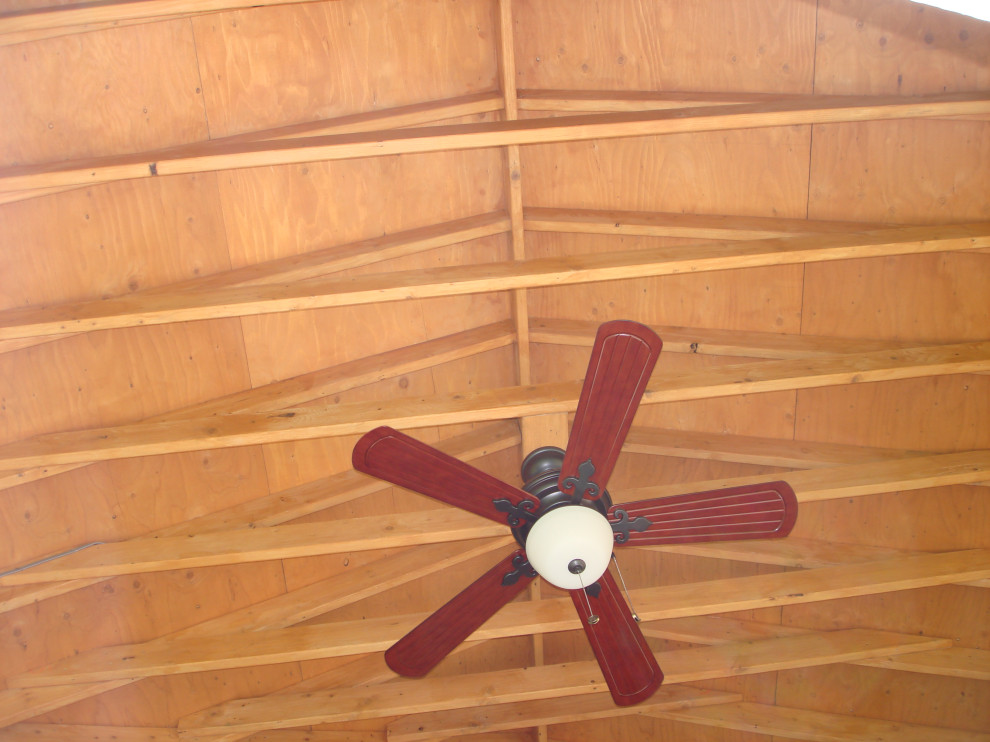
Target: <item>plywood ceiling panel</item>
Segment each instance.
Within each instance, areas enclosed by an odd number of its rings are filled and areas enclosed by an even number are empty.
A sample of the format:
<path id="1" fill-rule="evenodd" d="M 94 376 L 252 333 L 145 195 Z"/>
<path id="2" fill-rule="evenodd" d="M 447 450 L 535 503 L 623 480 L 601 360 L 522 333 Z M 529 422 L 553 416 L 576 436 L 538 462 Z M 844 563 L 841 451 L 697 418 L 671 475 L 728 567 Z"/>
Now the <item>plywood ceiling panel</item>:
<path id="1" fill-rule="evenodd" d="M 0 20 L 0 521 L 0 573 L 81 546 L 87 549 L 30 571 L 0 575 L 0 740 L 40 739 L 299 740 L 475 739 L 502 742 L 668 738 L 748 742 L 772 735 L 839 740 L 897 733 L 977 741 L 989 731 L 986 453 L 990 448 L 990 237 L 990 25 L 900 0 L 693 1 L 615 0 L 379 0 L 54 3 L 16 1 Z M 671 681 L 650 707 L 614 712 L 565 594 L 537 583 L 423 680 L 395 680 L 380 650 L 504 556 L 510 538 L 500 525 L 462 543 L 437 503 L 351 471 L 351 447 L 373 420 L 392 420 L 514 486 L 528 446 L 566 438 L 596 324 L 619 317 L 654 325 L 667 342 L 632 436 L 608 486 L 617 502 L 753 480 L 791 479 L 802 505 L 793 540 L 629 549 L 618 556 L 651 645 Z M 352 540 L 361 524 L 394 523 L 384 540 Z M 401 539 L 419 520 L 435 523 L 414 547 Z M 202 542 L 223 553 L 209 565 L 190 550 Z M 72 322 L 76 311 L 103 318 L 99 329 Z M 68 570 L 101 559 L 99 575 Z"/>

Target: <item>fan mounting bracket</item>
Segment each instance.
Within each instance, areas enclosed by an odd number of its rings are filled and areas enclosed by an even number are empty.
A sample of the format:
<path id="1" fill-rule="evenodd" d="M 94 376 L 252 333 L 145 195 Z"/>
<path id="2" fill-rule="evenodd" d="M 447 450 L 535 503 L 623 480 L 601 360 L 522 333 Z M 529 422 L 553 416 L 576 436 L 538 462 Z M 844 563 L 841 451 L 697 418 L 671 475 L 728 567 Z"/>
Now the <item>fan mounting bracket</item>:
<path id="1" fill-rule="evenodd" d="M 537 519 L 552 510 L 562 506 L 576 504 L 591 508 L 605 516 L 612 503 L 607 490 L 599 494 L 597 485 L 590 483 L 592 487 L 568 494 L 561 491 L 558 481 L 565 451 L 555 446 L 545 446 L 536 449 L 528 454 L 522 463 L 521 474 L 524 484 L 522 489 L 538 498 L 541 504 L 534 510 L 530 501 L 525 501 L 516 506 L 505 500 L 492 501 L 496 508 L 508 514 L 507 519 L 517 543 L 524 547 L 530 529 Z M 591 497 L 581 497 L 584 493 Z"/>

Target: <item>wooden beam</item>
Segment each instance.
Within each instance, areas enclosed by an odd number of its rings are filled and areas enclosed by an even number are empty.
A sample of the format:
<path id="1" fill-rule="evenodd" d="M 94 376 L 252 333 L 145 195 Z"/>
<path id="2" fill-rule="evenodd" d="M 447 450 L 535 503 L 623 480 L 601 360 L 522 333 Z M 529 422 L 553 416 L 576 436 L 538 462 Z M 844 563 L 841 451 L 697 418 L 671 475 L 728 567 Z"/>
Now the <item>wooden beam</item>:
<path id="1" fill-rule="evenodd" d="M 506 232 L 510 226 L 509 217 L 496 211 L 387 235 L 374 237 L 343 245 L 335 245 L 189 280 L 136 292 L 128 295 L 131 300 L 141 301 L 151 297 L 166 298 L 231 286 L 256 286 L 305 280 L 468 241 Z M 79 333 L 70 332 L 58 335 L 0 340 L 0 353 L 9 352 L 53 339 L 63 339 Z"/>
<path id="2" fill-rule="evenodd" d="M 815 233 L 846 233 L 883 228 L 883 224 L 785 218 L 605 210 L 528 207 L 524 213 L 525 228 L 530 231 L 542 232 L 686 238 L 710 240 L 752 240 Z"/>
<path id="3" fill-rule="evenodd" d="M 576 407 L 581 384 L 575 381 L 467 392 L 444 396 L 347 403 L 324 407 L 291 408 L 263 414 L 239 413 L 184 420 L 134 424 L 45 435 L 0 446 L 0 469 L 23 469 L 149 455 L 355 434 L 361 434 L 381 424 L 403 429 L 513 418 L 524 415 L 572 412 Z M 984 342 L 858 354 L 808 360 L 763 361 L 679 374 L 655 373 L 643 397 L 644 404 L 733 396 L 765 392 L 973 372 L 990 370 L 990 342 Z M 824 491 L 816 495 L 813 481 L 806 484 L 806 499 L 829 497 Z M 980 481 L 958 470 L 953 481 Z"/>
<path id="4" fill-rule="evenodd" d="M 973 249 L 990 246 L 990 222 L 941 226 L 895 227 L 850 234 L 817 234 L 672 248 L 653 248 L 458 266 L 351 277 L 316 278 L 289 284 L 225 287 L 200 292 L 134 297 L 122 297 L 37 308 L 18 308 L 0 312 L 0 339 L 272 313 L 319 308 L 360 305 L 417 298 L 430 298 L 740 268 Z"/>
<path id="5" fill-rule="evenodd" d="M 876 658 L 860 660 L 857 664 L 887 669 L 980 680 L 990 680 L 990 650 L 986 650 L 968 647 L 951 647 L 943 649 L 931 650 L 897 658 L 887 658 L 883 660 Z"/>
<path id="6" fill-rule="evenodd" d="M 220 170 L 404 154 L 507 146 L 752 128 L 990 113 L 990 94 L 965 92 L 914 98 L 899 96 L 835 96 L 826 101 L 802 99 L 674 110 L 599 114 L 419 128 L 410 130 L 310 137 L 296 140 L 228 145 L 185 145 L 155 152 L 6 168 L 0 174 L 0 193 L 56 186 L 87 185 L 118 180 Z"/>
<path id="7" fill-rule="evenodd" d="M 128 296 L 162 296 L 201 291 L 226 286 L 254 286 L 301 281 L 460 243 L 504 233 L 510 229 L 511 224 L 508 216 L 501 212 L 489 212 L 440 223 L 369 238 L 342 245 L 335 245 L 202 277 L 133 294 Z"/>
<path id="8" fill-rule="evenodd" d="M 575 722 L 645 713 L 649 711 L 686 708 L 702 705 L 729 703 L 742 700 L 740 694 L 681 686 L 663 686 L 649 699 L 635 706 L 617 707 L 607 694 L 599 694 L 492 705 L 404 716 L 388 724 L 387 731 L 389 742 L 411 742 L 496 731 L 527 728 L 567 722 Z"/>
<path id="9" fill-rule="evenodd" d="M 248 132 L 211 140 L 210 146 L 234 146 L 248 142 L 280 141 L 322 135 L 341 135 L 408 127 L 439 122 L 440 121 L 501 110 L 504 104 L 500 94 L 493 92 L 481 92 L 457 97 L 346 115 L 329 119 L 321 119 L 262 130 Z M 79 186 L 64 185 L 0 193 L 0 204 L 8 203 L 60 192 Z M 25 32 L 17 35 L 0 36 L 0 46 L 10 42 L 12 37 L 36 34 L 40 32 Z M 51 35 L 41 31 L 42 36 Z"/>
<path id="10" fill-rule="evenodd" d="M 386 681 L 396 679 L 396 674 L 387 667 L 382 654 L 374 654 L 343 662 L 328 671 L 312 676 L 268 694 L 270 696 L 281 696 L 334 688 L 376 685 Z M 253 742 L 258 739 L 252 732 L 235 732 L 209 737 L 212 742 L 236 742 L 251 736 Z M 381 730 L 382 742 L 384 742 L 385 731 Z M 271 734 L 285 733 L 283 730 Z M 341 742 L 351 742 L 346 739 Z M 298 742 L 307 742 L 305 739 Z"/>
<path id="11" fill-rule="evenodd" d="M 717 106 L 743 104 L 768 104 L 789 99 L 803 99 L 809 102 L 829 100 L 830 96 L 822 95 L 799 95 L 776 93 L 716 92 L 695 91 L 691 92 L 669 91 L 531 89 L 519 89 L 518 94 L 518 105 L 521 110 L 582 113 L 625 112 Z"/>
<path id="12" fill-rule="evenodd" d="M 663 352 L 773 359 L 797 359 L 907 348 L 918 344 L 901 341 L 841 338 L 793 334 L 652 325 L 652 329 L 660 335 L 664 343 Z M 533 318 L 531 322 L 531 337 L 534 342 L 592 348 L 598 323 L 576 320 Z"/>
<path id="13" fill-rule="evenodd" d="M 719 559 L 726 559 L 795 568 L 807 569 L 842 564 L 851 564 L 917 555 L 923 553 L 870 545 L 838 543 L 789 536 L 785 539 L 772 539 L 749 541 L 740 546 L 734 547 L 727 542 L 713 542 L 706 544 L 684 545 L 646 546 L 640 548 L 661 552 L 682 553 Z"/>
<path id="14" fill-rule="evenodd" d="M 716 644 L 803 635 L 812 631 L 804 628 L 715 616 L 700 616 L 690 618 L 665 620 L 642 625 L 644 636 L 702 644 Z M 855 660 L 852 664 L 919 673 L 983 680 L 990 679 L 990 651 L 966 647 L 951 646 L 894 657 Z"/>
<path id="15" fill-rule="evenodd" d="M 421 621 L 427 613 L 302 626 L 277 630 L 253 632 L 250 643 L 237 636 L 177 638 L 97 649 L 65 659 L 52 666 L 8 679 L 8 685 L 25 687 L 102 682 L 110 680 L 276 663 L 383 651 Z M 634 590 L 630 598 L 643 622 L 821 601 L 946 584 L 990 576 L 990 550 L 968 550 L 859 564 Z M 539 601 L 517 601 L 503 608 L 470 637 L 474 641 L 576 629 L 581 627 L 569 599 L 546 599 Z"/>
<path id="16" fill-rule="evenodd" d="M 271 729 L 466 708 L 477 706 L 599 693 L 606 689 L 596 662 L 577 662 L 568 664 L 499 671 L 451 677 L 430 677 L 414 680 L 400 680 L 373 688 L 338 689 L 332 692 L 245 699 L 225 703 L 179 720 L 180 729 L 198 734 Z M 856 629 L 780 639 L 658 653 L 657 658 L 664 670 L 666 686 L 706 679 L 744 675 L 936 648 L 948 644 L 947 640 Z"/>
<path id="17" fill-rule="evenodd" d="M 0 585 L 6 586 L 45 582 L 106 577 L 119 575 L 342 553 L 502 536 L 506 534 L 507 526 L 458 509 L 443 508 L 427 511 L 252 529 L 248 537 L 243 530 L 173 536 L 137 538 L 122 542 L 101 544 L 0 578 Z"/>
<path id="18" fill-rule="evenodd" d="M 808 502 L 924 488 L 986 481 L 990 476 L 990 449 L 928 456 L 921 456 L 862 464 L 789 472 L 782 476 L 794 490 L 799 502 Z M 765 481 L 768 475 L 755 476 L 648 487 L 629 490 L 623 493 L 623 501 L 636 501 L 684 493 L 689 488 L 694 492 Z"/>
<path id="19" fill-rule="evenodd" d="M 342 473 L 303 484 L 158 530 L 141 538 L 199 534 L 242 528 L 277 525 L 387 489 L 390 485 L 386 482 L 365 476 L 352 469 Z M 457 458 L 467 461 L 517 445 L 520 439 L 515 424 L 504 422 L 480 427 L 437 442 L 437 448 Z M 0 589 L 0 613 L 97 583 L 106 578 L 91 578 Z"/>
<path id="20" fill-rule="evenodd" d="M 404 375 L 511 345 L 514 340 L 511 324 L 506 321 L 475 328 L 358 359 L 250 389 L 240 391 L 209 400 L 203 403 L 149 418 L 143 422 L 156 423 L 239 412 L 275 410 L 335 395 L 361 386 Z M 0 490 L 77 469 L 80 464 L 64 464 L 31 469 L 0 471 Z"/>
<path id="21" fill-rule="evenodd" d="M 520 89 L 518 93 L 518 105 L 521 110 L 547 112 L 589 113 L 648 111 L 746 104 L 765 104 L 788 100 L 793 101 L 804 100 L 810 103 L 829 101 L 833 96 L 816 94 L 759 93 L 743 92 L 599 90 L 576 90 Z M 985 120 L 985 115 L 945 116 L 949 119 L 970 120 Z"/>
<path id="22" fill-rule="evenodd" d="M 509 534 L 475 541 L 431 544 L 405 548 L 338 575 L 318 581 L 169 634 L 170 639 L 180 639 L 224 635 L 239 632 L 287 628 L 424 577 L 432 575 L 480 556 L 491 555 L 494 562 L 515 542 Z"/>
<path id="23" fill-rule="evenodd" d="M 133 727 L 98 725 L 20 723 L 0 730 L 0 742 L 76 742 L 179 742 L 180 737 L 177 729 L 164 727 Z"/>
<path id="24" fill-rule="evenodd" d="M 737 731 L 819 742 L 919 742 L 990 742 L 990 734 L 942 727 L 934 727 L 856 716 L 835 714 L 769 705 L 742 702 L 704 708 L 649 712 L 658 718 Z"/>
<path id="25" fill-rule="evenodd" d="M 78 5 L 44 7 L 13 12 L 0 15 L 0 33 L 7 33 L 100 23 L 111 23 L 128 20 L 142 20 L 193 13 L 216 12 L 256 7 L 306 3 L 315 0 L 112 0 L 108 2 L 91 2 Z"/>
<path id="26" fill-rule="evenodd" d="M 798 538 L 792 536 L 785 539 L 774 539 L 747 541 L 742 547 L 725 542 L 639 547 L 658 551 L 687 554 L 711 558 L 775 565 L 784 567 L 811 568 L 843 564 L 849 564 L 920 555 L 926 552 L 914 551 L 862 544 L 833 543 L 824 541 Z M 960 583 L 975 587 L 990 588 L 990 580 L 978 580 Z"/>
<path id="27" fill-rule="evenodd" d="M 518 107 L 516 101 L 516 73 L 511 0 L 498 0 L 498 42 L 497 49 L 500 87 L 504 101 L 504 121 L 514 121 L 518 119 Z M 513 260 L 525 259 L 525 247 L 523 213 L 522 171 L 519 145 L 513 144 L 505 147 L 506 177 L 506 186 L 511 224 L 511 251 Z M 518 340 L 517 345 L 518 381 L 522 386 L 531 383 L 531 367 L 529 343 L 528 302 L 525 288 L 513 291 L 514 316 Z"/>
<path id="28" fill-rule="evenodd" d="M 634 426 L 627 436 L 622 450 L 636 453 L 799 469 L 812 469 L 884 461 L 896 461 L 912 456 L 924 455 L 919 451 L 914 451 L 842 444 L 689 431 L 638 427 Z"/>
<path id="29" fill-rule="evenodd" d="M 154 640 L 150 644 L 236 634 L 247 631 L 286 627 L 349 603 L 473 558 L 506 548 L 511 538 L 506 536 L 482 541 L 475 544 L 447 544 L 423 546 L 376 560 L 354 573 L 317 582 L 211 619 Z M 70 703 L 128 685 L 132 679 L 119 678 L 109 683 L 101 682 L 18 690 L 0 691 L 0 726 L 27 719 Z M 300 692 L 316 687 L 331 686 L 345 682 L 352 685 L 394 676 L 379 656 L 349 662 L 340 673 L 330 670 L 296 684 L 295 688 Z"/>

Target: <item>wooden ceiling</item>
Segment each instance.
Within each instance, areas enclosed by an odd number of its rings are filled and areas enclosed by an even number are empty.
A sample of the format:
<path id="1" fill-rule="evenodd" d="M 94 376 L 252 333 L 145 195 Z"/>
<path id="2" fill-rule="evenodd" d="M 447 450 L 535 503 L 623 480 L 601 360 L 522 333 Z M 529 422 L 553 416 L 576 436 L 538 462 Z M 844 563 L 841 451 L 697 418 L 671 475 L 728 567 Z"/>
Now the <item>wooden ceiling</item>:
<path id="1" fill-rule="evenodd" d="M 0 740 L 408 741 L 459 738 L 491 742 L 625 740 L 990 740 L 990 39 L 990 25 L 901 0 L 337 0 L 148 0 L 78 4 L 6 0 L 0 23 L 0 461 Z M 666 345 L 609 489 L 618 503 L 776 477 L 791 482 L 802 508 L 790 539 L 622 550 L 622 572 L 667 682 L 650 702 L 624 710 L 613 706 L 566 594 L 544 584 L 508 606 L 425 680 L 398 679 L 381 660 L 390 643 L 499 560 L 512 542 L 506 528 L 353 473 L 349 451 L 361 432 L 389 423 L 517 485 L 521 457 L 538 444 L 564 444 L 597 323 L 622 317 L 653 325 Z"/>

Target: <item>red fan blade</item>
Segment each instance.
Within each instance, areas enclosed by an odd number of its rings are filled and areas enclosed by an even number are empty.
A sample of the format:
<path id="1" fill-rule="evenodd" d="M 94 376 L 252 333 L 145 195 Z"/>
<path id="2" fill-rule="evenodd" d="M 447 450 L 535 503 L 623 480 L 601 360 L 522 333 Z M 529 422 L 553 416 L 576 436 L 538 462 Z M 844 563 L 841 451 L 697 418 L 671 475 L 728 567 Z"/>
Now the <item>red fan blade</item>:
<path id="1" fill-rule="evenodd" d="M 592 595 L 586 590 L 569 590 L 572 599 L 616 705 L 627 706 L 641 702 L 653 694 L 663 681 L 663 675 L 649 646 L 630 610 L 619 593 L 619 588 L 607 570 L 596 584 L 600 589 L 597 595 Z M 592 625 L 588 620 L 591 615 L 598 616 L 598 621 Z"/>
<path id="2" fill-rule="evenodd" d="M 776 538 L 788 535 L 796 521 L 798 506 L 795 494 L 787 482 L 777 481 L 673 496 L 625 504 L 612 505 L 607 516 L 613 524 L 617 544 L 654 545 L 746 539 Z"/>
<path id="3" fill-rule="evenodd" d="M 588 499 L 597 499 L 603 493 L 662 347 L 661 339 L 649 328 L 629 320 L 619 320 L 606 323 L 599 327 L 560 474 L 560 489 L 566 494 L 581 494 Z"/>
<path id="4" fill-rule="evenodd" d="M 386 651 L 385 660 L 389 667 L 401 676 L 419 677 L 425 675 L 503 606 L 524 590 L 537 574 L 527 563 L 523 550 L 516 550 L 447 603 Z"/>
<path id="5" fill-rule="evenodd" d="M 521 509 L 533 513 L 539 506 L 539 499 L 493 477 L 430 446 L 388 427 L 379 427 L 364 435 L 356 444 L 352 456 L 353 467 L 359 471 L 499 522 L 504 523 Z M 493 501 L 503 501 L 500 509 Z"/>

